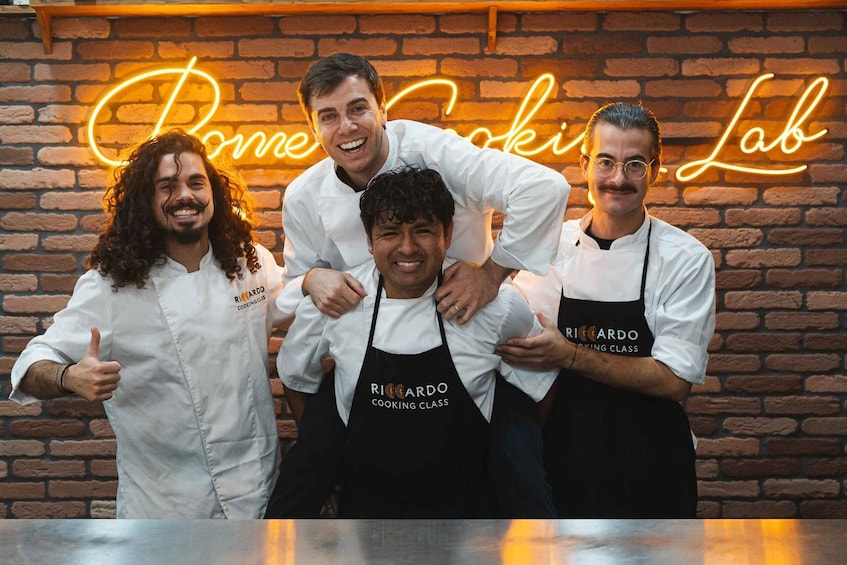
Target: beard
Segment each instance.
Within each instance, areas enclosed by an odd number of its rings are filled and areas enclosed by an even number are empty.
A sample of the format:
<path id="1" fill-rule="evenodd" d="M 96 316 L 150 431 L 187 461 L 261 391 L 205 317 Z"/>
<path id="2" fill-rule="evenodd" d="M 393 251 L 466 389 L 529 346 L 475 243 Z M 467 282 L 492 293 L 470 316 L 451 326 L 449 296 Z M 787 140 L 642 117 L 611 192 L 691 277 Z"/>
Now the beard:
<path id="1" fill-rule="evenodd" d="M 205 228 L 198 228 L 176 229 L 172 228 L 168 230 L 169 235 L 179 244 L 185 245 L 198 243 L 203 237 L 205 232 Z"/>

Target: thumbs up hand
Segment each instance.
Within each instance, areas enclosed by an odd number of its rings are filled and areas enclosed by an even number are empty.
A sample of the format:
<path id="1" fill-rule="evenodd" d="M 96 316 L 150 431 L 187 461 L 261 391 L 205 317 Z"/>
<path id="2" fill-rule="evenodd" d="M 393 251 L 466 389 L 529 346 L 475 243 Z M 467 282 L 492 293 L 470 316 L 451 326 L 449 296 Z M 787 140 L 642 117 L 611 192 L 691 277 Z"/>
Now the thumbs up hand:
<path id="1" fill-rule="evenodd" d="M 114 361 L 99 361 L 100 333 L 98 328 L 92 326 L 90 343 L 85 353 L 78 363 L 70 366 L 66 371 L 63 382 L 63 387 L 91 401 L 100 401 L 110 399 L 114 390 L 116 390 L 120 376 L 121 364 Z"/>

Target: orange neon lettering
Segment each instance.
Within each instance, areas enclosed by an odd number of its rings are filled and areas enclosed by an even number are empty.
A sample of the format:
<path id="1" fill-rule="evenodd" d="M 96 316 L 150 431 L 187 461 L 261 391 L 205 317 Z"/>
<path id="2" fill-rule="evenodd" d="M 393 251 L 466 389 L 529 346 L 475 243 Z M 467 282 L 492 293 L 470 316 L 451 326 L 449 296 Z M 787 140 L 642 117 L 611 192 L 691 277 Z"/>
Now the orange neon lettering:
<path id="1" fill-rule="evenodd" d="M 778 145 L 784 154 L 794 153 L 804 142 L 816 140 L 827 133 L 826 128 L 809 136 L 800 128 L 820 102 L 828 86 L 828 79 L 819 76 L 804 92 L 790 116 L 782 133 L 769 144 L 765 143 L 765 130 L 758 126 L 751 127 L 741 138 L 740 147 L 745 154 L 768 153 Z M 682 165 L 676 171 L 677 180 L 684 182 L 694 179 L 711 167 L 722 169 L 761 175 L 785 175 L 797 173 L 806 169 L 809 165 L 802 165 L 786 168 L 768 168 L 745 166 L 721 162 L 717 158 L 734 129 L 758 86 L 763 82 L 773 77 L 774 73 L 768 73 L 758 77 L 749 88 L 735 114 L 709 157 Z M 813 91 L 817 93 L 810 102 L 808 100 Z"/>
<path id="2" fill-rule="evenodd" d="M 211 120 L 221 103 L 221 90 L 216 80 L 209 74 L 194 68 L 197 58 L 193 56 L 184 68 L 172 67 L 153 70 L 128 79 L 106 92 L 93 109 L 87 125 L 88 142 L 95 156 L 101 161 L 112 166 L 120 164 L 117 160 L 109 158 L 100 147 L 96 130 L 98 119 L 104 107 L 120 93 L 147 80 L 158 79 L 172 75 L 177 79 L 150 136 L 154 136 L 163 128 L 172 108 L 189 79 L 198 80 L 212 87 L 212 103 L 207 106 L 204 114 L 186 131 L 199 135 L 209 149 L 210 158 L 215 158 L 225 150 L 231 151 L 232 159 L 237 161 L 249 151 L 257 158 L 265 158 L 301 160 L 307 158 L 320 148 L 308 131 L 267 133 L 260 130 L 248 136 L 239 132 L 229 137 L 220 130 L 212 129 L 203 134 L 196 133 Z M 529 157 L 545 152 L 561 155 L 576 147 L 583 140 L 583 133 L 570 140 L 564 139 L 567 123 L 562 121 L 558 133 L 543 141 L 531 124 L 545 103 L 552 97 L 557 83 L 553 74 L 544 73 L 532 83 L 508 129 L 498 136 L 486 127 L 477 127 L 465 138 L 483 147 L 499 146 L 502 151 Z M 767 154 L 777 149 L 786 155 L 796 152 L 804 143 L 816 140 L 827 133 L 826 128 L 811 134 L 804 131 L 804 126 L 820 103 L 829 85 L 827 78 L 819 77 L 809 85 L 796 104 L 781 133 L 768 142 L 765 130 L 758 126 L 751 127 L 741 135 L 740 148 L 745 154 Z M 681 165 L 676 172 L 676 179 L 683 182 L 694 179 L 711 167 L 762 175 L 787 175 L 805 170 L 808 164 L 785 168 L 766 168 L 721 162 L 718 158 L 760 84 L 775 75 L 769 73 L 757 77 L 750 86 L 736 112 L 708 157 Z M 449 91 L 445 115 L 451 114 L 457 100 L 459 90 L 453 81 L 446 79 L 431 79 L 414 83 L 397 93 L 386 105 L 386 110 L 419 89 L 445 86 Z"/>

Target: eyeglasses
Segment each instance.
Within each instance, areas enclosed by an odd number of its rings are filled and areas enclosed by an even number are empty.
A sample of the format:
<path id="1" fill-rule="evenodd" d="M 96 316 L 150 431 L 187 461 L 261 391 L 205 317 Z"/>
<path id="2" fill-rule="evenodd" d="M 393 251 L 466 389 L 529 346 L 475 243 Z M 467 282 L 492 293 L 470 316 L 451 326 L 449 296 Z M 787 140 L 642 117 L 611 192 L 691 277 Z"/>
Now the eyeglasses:
<path id="1" fill-rule="evenodd" d="M 590 161 L 594 163 L 596 171 L 605 176 L 614 174 L 618 166 L 623 166 L 623 172 L 628 178 L 635 179 L 641 179 L 646 176 L 649 168 L 655 161 L 654 159 L 647 163 L 641 160 L 635 159 L 624 162 L 616 162 L 610 158 L 605 157 L 593 158 L 587 155 L 583 155 Z"/>

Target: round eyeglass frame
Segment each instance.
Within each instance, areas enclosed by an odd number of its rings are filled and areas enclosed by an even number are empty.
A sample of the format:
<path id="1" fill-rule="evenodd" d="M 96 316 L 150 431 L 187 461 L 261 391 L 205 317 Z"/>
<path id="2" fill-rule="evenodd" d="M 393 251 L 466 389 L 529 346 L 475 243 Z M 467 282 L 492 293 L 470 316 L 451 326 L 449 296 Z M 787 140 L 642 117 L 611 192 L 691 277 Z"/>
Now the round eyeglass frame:
<path id="1" fill-rule="evenodd" d="M 616 171 L 618 166 L 622 166 L 624 174 L 627 178 L 638 180 L 646 177 L 650 167 L 657 161 L 653 158 L 649 163 L 639 159 L 633 159 L 623 162 L 616 162 L 610 158 L 606 157 L 594 158 L 588 155 L 582 155 L 587 159 L 594 164 L 598 172 L 606 176 L 612 175 Z M 632 174 L 627 168 L 633 163 L 644 166 L 644 171 L 640 174 Z M 611 168 L 598 164 L 598 161 L 607 161 L 611 164 Z"/>

